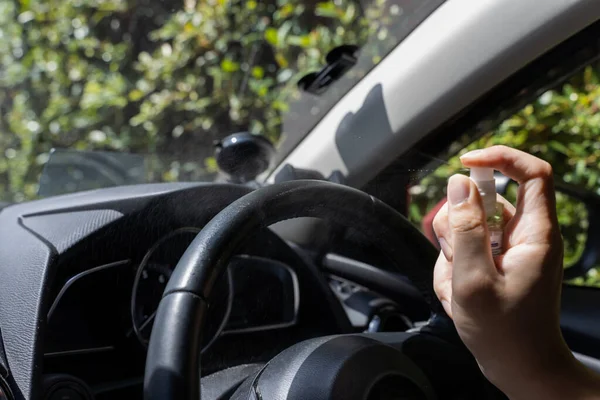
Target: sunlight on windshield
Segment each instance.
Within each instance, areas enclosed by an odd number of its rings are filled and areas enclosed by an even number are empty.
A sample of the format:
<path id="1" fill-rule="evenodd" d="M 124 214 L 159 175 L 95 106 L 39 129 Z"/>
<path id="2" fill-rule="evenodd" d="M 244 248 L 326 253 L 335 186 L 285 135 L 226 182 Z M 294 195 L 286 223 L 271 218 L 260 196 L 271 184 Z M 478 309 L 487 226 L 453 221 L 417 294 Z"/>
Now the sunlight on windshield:
<path id="1" fill-rule="evenodd" d="M 278 145 L 302 138 L 333 104 L 392 49 L 419 21 L 415 19 L 428 3 L 441 3 L 437 1 L 378 0 L 360 3 L 354 0 L 340 0 L 311 3 L 295 0 L 258 2 L 254 0 L 163 1 L 147 0 L 137 3 L 120 0 L 84 0 L 62 1 L 0 0 L 0 151 L 4 156 L 0 162 L 0 200 L 20 201 L 36 197 L 39 174 L 52 148 L 95 150 L 153 154 L 154 160 L 146 181 L 207 180 L 214 176 L 213 142 L 235 132 L 246 131 L 265 136 Z M 343 44 L 357 45 L 361 50 L 356 66 L 322 96 L 301 93 L 296 84 L 303 75 L 324 68 L 326 53 Z"/>

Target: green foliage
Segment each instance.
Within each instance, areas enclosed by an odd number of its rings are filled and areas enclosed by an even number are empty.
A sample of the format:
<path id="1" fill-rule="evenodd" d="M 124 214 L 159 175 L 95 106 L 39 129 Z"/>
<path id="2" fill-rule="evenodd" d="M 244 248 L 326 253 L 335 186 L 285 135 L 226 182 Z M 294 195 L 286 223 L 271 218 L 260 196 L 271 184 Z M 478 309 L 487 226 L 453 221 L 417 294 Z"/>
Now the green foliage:
<path id="1" fill-rule="evenodd" d="M 276 143 L 282 133 L 282 116 L 289 108 L 288 102 L 300 96 L 296 84 L 297 80 L 308 71 L 318 69 L 330 49 L 345 43 L 365 43 L 370 29 L 361 29 L 362 22 L 352 1 L 341 1 L 338 6 L 333 3 L 320 3 L 312 10 L 304 2 L 295 0 L 271 4 L 267 2 L 221 0 L 204 2 L 188 2 L 183 10 L 177 12 L 159 29 L 149 36 L 158 44 L 154 52 L 141 52 L 136 69 L 142 76 L 128 96 L 140 102 L 139 113 L 132 118 L 132 124 L 145 126 L 152 132 L 173 132 L 177 135 L 190 135 L 202 131 L 201 139 L 208 140 L 224 131 L 229 133 L 249 128 L 253 133 L 267 136 Z M 315 16 L 325 16 L 321 24 L 314 25 Z M 320 9 L 330 9 L 330 14 L 322 15 Z M 302 23 L 310 15 L 311 24 Z"/>
<path id="2" fill-rule="evenodd" d="M 412 197 L 410 216 L 413 221 L 420 225 L 423 215 L 445 197 L 446 181 L 452 174 L 465 172 L 459 160 L 459 156 L 471 150 L 502 144 L 525 151 L 544 159 L 552 164 L 556 178 L 600 195 L 600 82 L 598 78 L 599 71 L 597 66 L 590 66 L 574 76 L 560 88 L 547 92 L 479 139 L 465 146 L 461 144 L 471 142 L 467 136 L 455 143 L 453 150 L 455 155 L 449 159 L 448 163 L 437 168 L 411 189 Z M 588 213 L 585 205 L 561 193 L 557 193 L 557 209 L 565 246 L 565 257 L 564 264 L 567 268 L 579 260 L 587 239 Z M 573 283 L 600 286 L 600 276 L 595 268 L 588 276 L 576 279 Z M 512 187 L 508 195 L 509 200 L 516 201 L 516 189 Z"/>
<path id="3" fill-rule="evenodd" d="M 308 3 L 300 0 L 176 0 L 130 2 L 123 0 L 0 0 L 0 200 L 21 201 L 36 198 L 38 178 L 52 148 L 114 151 L 150 154 L 148 181 L 198 180 L 216 172 L 215 159 L 211 158 L 213 141 L 236 131 L 247 130 L 277 142 L 286 136 L 304 134 L 335 101 L 397 44 L 396 32 L 402 28 L 403 9 L 384 0 L 376 0 L 365 10 L 354 0 L 340 0 Z M 465 149 L 458 143 L 452 151 L 459 155 L 470 150 L 501 143 L 525 150 L 552 162 L 559 179 L 600 193 L 600 86 L 597 67 L 588 67 L 560 89 L 548 92 Z M 299 92 L 296 85 L 300 77 L 321 67 L 329 50 L 344 44 L 355 44 L 362 48 L 357 66 L 347 73 L 346 82 L 331 88 L 325 97 L 317 98 Z M 587 215 L 585 208 L 565 196 L 558 195 L 559 216 L 565 238 L 565 265 L 570 265 L 578 259 L 586 239 Z M 411 218 L 416 222 L 444 195 L 446 177 L 462 170 L 457 155 L 412 188 Z M 593 273 L 576 282 L 590 284 L 600 282 Z M 293 112 L 294 106 L 308 99 L 310 107 L 301 107 L 302 113 Z"/>
<path id="4" fill-rule="evenodd" d="M 156 180 L 197 180 L 214 171 L 213 140 L 244 129 L 277 142 L 285 135 L 305 133 L 284 131 L 283 120 L 294 119 L 289 107 L 303 98 L 295 83 L 301 76 L 321 68 L 326 54 L 335 47 L 344 44 L 362 45 L 376 41 L 361 53 L 362 64 L 351 73 L 355 82 L 398 42 L 387 28 L 395 25 L 402 14 L 399 8 L 377 0 L 364 11 L 356 0 L 341 0 L 312 3 L 296 0 L 175 0 L 131 2 L 123 0 L 0 0 L 0 155 L 0 200 L 19 201 L 36 198 L 38 177 L 52 147 L 153 154 L 149 178 Z M 312 121 L 305 115 L 298 115 L 291 129 L 310 129 Z M 325 110 L 335 102 L 335 95 L 327 101 L 308 99 Z"/>

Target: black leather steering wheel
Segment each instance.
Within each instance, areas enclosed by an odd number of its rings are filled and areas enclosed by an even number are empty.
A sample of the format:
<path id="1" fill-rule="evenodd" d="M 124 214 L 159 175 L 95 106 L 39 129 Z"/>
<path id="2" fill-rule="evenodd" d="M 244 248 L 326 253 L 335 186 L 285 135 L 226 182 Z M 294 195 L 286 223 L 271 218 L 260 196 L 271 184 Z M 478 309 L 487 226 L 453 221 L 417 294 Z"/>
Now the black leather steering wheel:
<path id="1" fill-rule="evenodd" d="M 316 217 L 359 230 L 384 252 L 421 292 L 430 306 L 433 320 L 447 318 L 433 291 L 433 269 L 438 253 L 429 241 L 403 216 L 379 200 L 359 190 L 328 182 L 303 180 L 282 183 L 259 189 L 241 198 L 230 205 L 213 218 L 196 237 L 178 263 L 165 290 L 157 312 L 147 356 L 144 386 L 144 399 L 149 400 L 200 400 L 200 345 L 208 299 L 217 279 L 225 270 L 232 256 L 249 235 L 253 234 L 261 228 L 283 220 L 299 217 Z M 371 344 L 361 343 L 352 345 L 362 348 Z"/>

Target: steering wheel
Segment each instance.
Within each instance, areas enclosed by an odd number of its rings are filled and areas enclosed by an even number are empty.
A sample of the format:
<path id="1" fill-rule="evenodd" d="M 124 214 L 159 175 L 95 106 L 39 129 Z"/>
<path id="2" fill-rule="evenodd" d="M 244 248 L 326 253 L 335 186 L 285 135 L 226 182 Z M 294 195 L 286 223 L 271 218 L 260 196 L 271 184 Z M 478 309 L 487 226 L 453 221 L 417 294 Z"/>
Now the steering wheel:
<path id="1" fill-rule="evenodd" d="M 379 200 L 359 190 L 329 182 L 304 180 L 287 182 L 258 189 L 232 203 L 213 218 L 195 238 L 178 263 L 165 290 L 158 309 L 147 356 L 144 386 L 144 400 L 200 400 L 200 343 L 210 294 L 217 279 L 225 270 L 234 253 L 248 237 L 262 228 L 283 220 L 301 217 L 316 217 L 359 230 L 384 252 L 421 292 L 430 306 L 431 316 L 427 328 L 407 336 L 413 338 L 427 331 L 452 338 L 453 325 L 444 312 L 433 291 L 433 269 L 438 253 L 429 241 L 403 216 Z M 239 387 L 233 399 L 338 399 L 436 398 L 431 382 L 423 371 L 401 350 L 403 339 L 353 334 L 313 339 L 292 346 L 273 359 L 254 376 Z M 403 397 L 414 392 L 416 397 Z"/>

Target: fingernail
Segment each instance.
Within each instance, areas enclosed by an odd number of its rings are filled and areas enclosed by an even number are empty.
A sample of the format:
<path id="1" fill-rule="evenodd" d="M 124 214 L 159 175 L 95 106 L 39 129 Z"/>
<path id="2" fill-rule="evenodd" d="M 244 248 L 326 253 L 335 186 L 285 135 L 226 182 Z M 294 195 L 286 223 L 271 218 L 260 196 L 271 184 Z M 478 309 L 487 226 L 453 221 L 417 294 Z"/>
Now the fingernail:
<path id="1" fill-rule="evenodd" d="M 438 240 L 442 251 L 445 257 L 448 261 L 452 261 L 452 250 L 448 243 L 447 242 L 443 237 L 440 237 L 439 240 Z"/>
<path id="2" fill-rule="evenodd" d="M 467 200 L 470 194 L 470 183 L 468 178 L 466 177 L 456 175 L 451 177 L 448 183 L 448 198 L 449 202 L 453 207 L 460 204 Z"/>
<path id="3" fill-rule="evenodd" d="M 460 157 L 461 160 L 465 158 L 474 158 L 480 155 L 484 151 L 480 149 L 476 150 L 475 150 L 468 152 L 461 156 Z"/>

